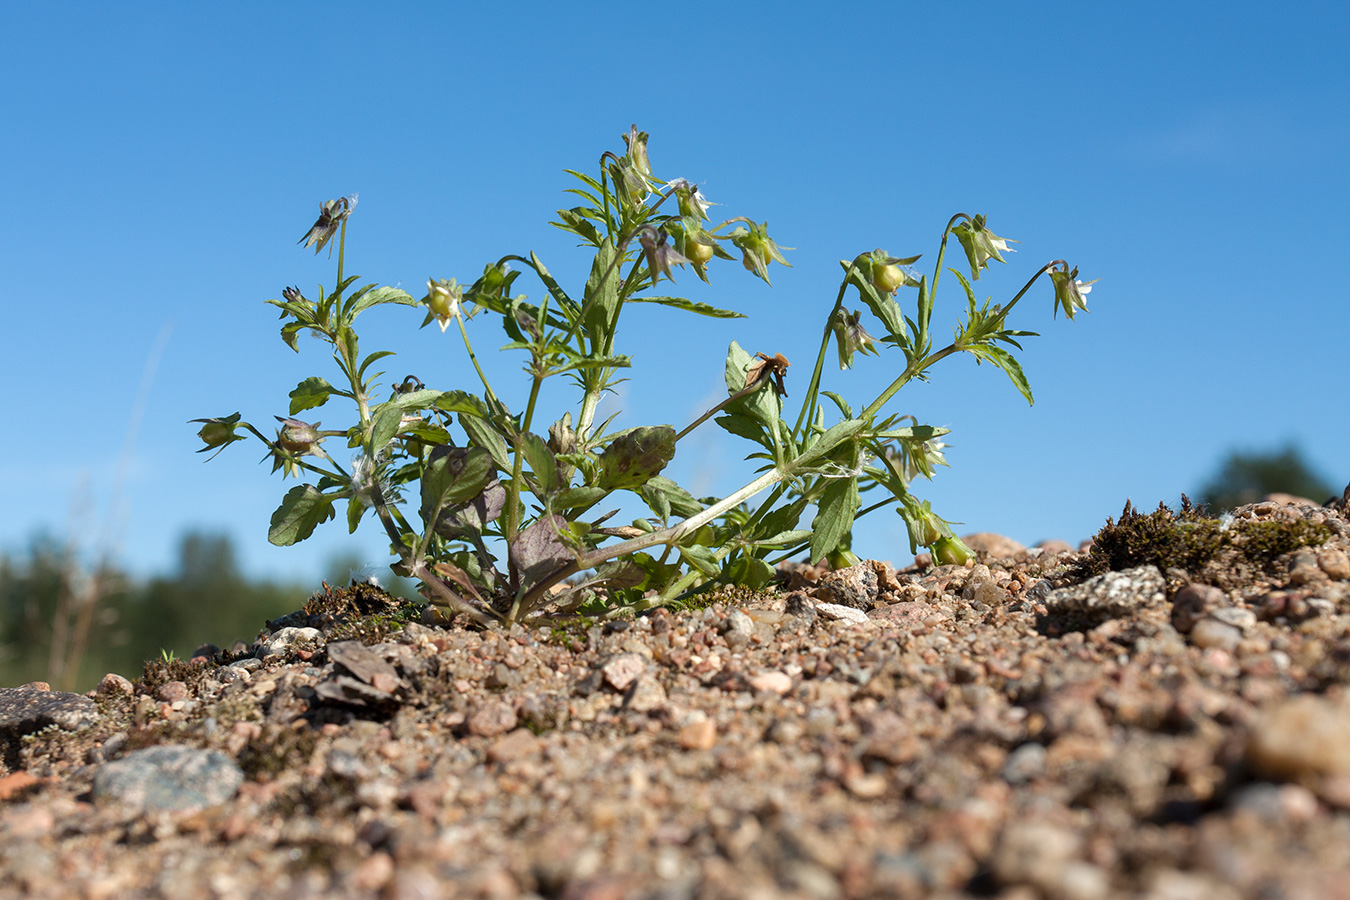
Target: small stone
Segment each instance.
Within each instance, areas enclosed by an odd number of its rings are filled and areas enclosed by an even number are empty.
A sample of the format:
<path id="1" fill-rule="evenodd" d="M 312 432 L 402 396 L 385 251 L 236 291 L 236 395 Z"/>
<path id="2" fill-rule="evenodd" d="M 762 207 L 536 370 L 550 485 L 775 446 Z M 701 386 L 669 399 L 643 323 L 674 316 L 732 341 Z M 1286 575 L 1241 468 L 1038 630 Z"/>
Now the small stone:
<path id="1" fill-rule="evenodd" d="M 1010 753 L 1004 763 L 1001 773 L 1004 780 L 1014 785 L 1027 783 L 1043 776 L 1046 771 L 1046 749 L 1043 745 L 1035 743 L 1027 743 L 1020 746 Z"/>
<path id="2" fill-rule="evenodd" d="M 1310 551 L 1304 550 L 1295 553 L 1290 560 L 1289 569 L 1289 580 L 1291 585 L 1296 586 L 1311 584 L 1326 578 L 1326 574 L 1318 564 L 1318 557 Z"/>
<path id="3" fill-rule="evenodd" d="M 475 708 L 466 718 L 466 726 L 469 734 L 481 737 L 494 737 L 502 735 L 516 728 L 518 721 L 517 714 L 511 705 L 501 701 L 488 701 Z"/>
<path id="4" fill-rule="evenodd" d="M 602 665 L 601 671 L 604 682 L 617 691 L 624 691 L 647 669 L 647 661 L 640 654 L 628 652 L 615 655 Z"/>
<path id="5" fill-rule="evenodd" d="M 95 692 L 100 695 L 125 695 L 129 696 L 134 693 L 134 686 L 130 680 L 116 673 L 107 673 L 100 681 Z"/>
<path id="6" fill-rule="evenodd" d="M 717 729 L 714 721 L 710 719 L 703 719 L 685 724 L 678 733 L 678 741 L 681 747 L 687 750 L 709 750 L 716 744 L 717 736 Z"/>
<path id="7" fill-rule="evenodd" d="M 1322 696 L 1298 695 L 1266 711 L 1253 726 L 1246 750 L 1247 759 L 1255 770 L 1271 777 L 1295 781 L 1310 776 L 1350 776 L 1350 701 L 1336 702 Z"/>
<path id="8" fill-rule="evenodd" d="M 825 618 L 850 624 L 866 624 L 869 620 L 867 614 L 860 609 L 833 603 L 818 603 L 815 610 Z"/>
<path id="9" fill-rule="evenodd" d="M 667 704 L 667 695 L 664 688 L 656 677 L 648 673 L 644 673 L 635 679 L 624 700 L 624 708 L 637 713 L 651 713 L 663 709 Z"/>
<path id="10" fill-rule="evenodd" d="M 1063 870 L 1080 854 L 1081 838 L 1069 829 L 1045 822 L 1014 820 L 1004 826 L 991 860 L 991 868 L 998 883 L 1005 886 L 1025 884 L 1034 886 L 1046 892 L 1060 880 Z"/>
<path id="11" fill-rule="evenodd" d="M 1319 567 L 1328 577 L 1337 580 L 1350 580 L 1350 559 L 1345 552 L 1338 548 L 1332 547 L 1319 552 L 1316 560 Z"/>
<path id="12" fill-rule="evenodd" d="M 184 682 L 178 681 L 170 681 L 160 686 L 156 693 L 156 697 L 162 702 L 171 703 L 180 700 L 186 700 L 190 695 L 187 686 Z"/>
<path id="13" fill-rule="evenodd" d="M 507 763 L 531 755 L 538 752 L 540 744 L 539 738 L 530 730 L 523 728 L 517 728 L 494 742 L 487 750 L 487 760 L 491 763 Z"/>
<path id="14" fill-rule="evenodd" d="M 747 680 L 750 686 L 757 692 L 776 694 L 780 695 L 788 693 L 792 688 L 792 678 L 782 671 L 770 671 L 749 677 Z"/>
<path id="15" fill-rule="evenodd" d="M 351 877 L 351 885 L 359 891 L 375 893 L 380 891 L 391 879 L 394 873 L 394 863 L 389 854 L 382 852 L 375 852 L 361 862 L 353 871 Z"/>
<path id="16" fill-rule="evenodd" d="M 171 745 L 162 745 L 132 752 L 113 762 L 102 765 L 94 774 L 92 794 L 96 801 L 114 801 L 135 809 L 179 811 L 217 806 L 232 798 L 243 780 L 243 773 L 233 759 L 223 752 Z"/>
<path id="17" fill-rule="evenodd" d="M 965 535 L 961 539 L 969 548 L 977 552 L 983 558 L 1003 559 L 1012 558 L 1026 551 L 1025 545 L 1005 536 L 994 533 L 981 532 Z"/>
<path id="18" fill-rule="evenodd" d="M 1189 636 L 1192 645 L 1205 649 L 1216 648 L 1230 651 L 1234 650 L 1242 638 L 1242 630 L 1211 616 L 1206 616 L 1194 623 Z"/>
<path id="19" fill-rule="evenodd" d="M 323 647 L 324 641 L 321 633 L 318 629 L 306 627 L 284 627 L 261 642 L 255 654 L 258 659 L 267 664 L 277 664 L 301 659 L 301 653 L 313 653 Z"/>
<path id="20" fill-rule="evenodd" d="M 7 801 L 28 789 L 41 783 L 41 779 L 26 771 L 22 770 L 0 777 L 0 801 Z"/>
<path id="21" fill-rule="evenodd" d="M 1227 604 L 1227 595 L 1217 587 L 1200 584 L 1190 584 L 1182 588 L 1173 598 L 1171 618 L 1174 627 L 1183 634 L 1189 633 L 1199 618 Z"/>

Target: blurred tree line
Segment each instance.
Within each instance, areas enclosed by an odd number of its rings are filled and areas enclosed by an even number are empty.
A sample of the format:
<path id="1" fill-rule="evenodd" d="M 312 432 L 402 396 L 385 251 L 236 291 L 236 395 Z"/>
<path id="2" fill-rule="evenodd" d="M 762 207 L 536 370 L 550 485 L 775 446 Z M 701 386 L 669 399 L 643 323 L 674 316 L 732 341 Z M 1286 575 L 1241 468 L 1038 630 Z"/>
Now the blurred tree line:
<path id="1" fill-rule="evenodd" d="M 1201 503 L 1214 515 L 1239 506 L 1257 502 L 1270 493 L 1285 493 L 1321 503 L 1341 495 L 1344 485 L 1338 487 L 1314 469 L 1295 445 L 1289 444 L 1279 450 L 1256 452 L 1231 451 L 1217 471 L 1204 485 L 1198 495 Z"/>
<path id="2" fill-rule="evenodd" d="M 320 584 L 304 582 L 286 583 L 246 579 L 240 570 L 232 541 L 225 535 L 193 532 L 182 537 L 173 573 L 144 580 L 132 579 L 111 561 L 86 565 L 72 546 L 49 535 L 34 536 L 23 554 L 0 554 L 0 687 L 10 687 L 33 681 L 46 681 L 56 690 L 88 691 L 109 671 L 138 678 L 144 662 L 170 652 L 184 659 L 205 642 L 227 648 L 236 641 L 252 642 L 267 621 L 300 608 Z M 335 559 L 326 566 L 328 583 L 347 585 L 354 567 L 351 559 Z M 395 586 L 395 592 L 408 595 L 406 586 Z"/>

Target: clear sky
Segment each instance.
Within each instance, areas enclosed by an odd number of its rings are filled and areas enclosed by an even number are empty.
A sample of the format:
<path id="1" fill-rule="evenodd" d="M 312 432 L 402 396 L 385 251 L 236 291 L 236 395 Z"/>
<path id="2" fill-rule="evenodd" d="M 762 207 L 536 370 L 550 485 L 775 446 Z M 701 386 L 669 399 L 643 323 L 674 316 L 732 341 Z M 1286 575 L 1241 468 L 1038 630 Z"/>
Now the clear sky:
<path id="1" fill-rule="evenodd" d="M 296 246 L 324 199 L 360 192 L 348 233 L 348 271 L 422 295 L 429 276 L 472 281 L 487 261 L 534 249 L 566 284 L 585 279 L 583 254 L 546 222 L 568 201 L 566 167 L 590 171 L 633 122 L 648 133 L 655 174 L 699 181 L 719 213 L 765 219 L 795 268 L 773 268 L 771 289 L 731 263 L 712 267 L 713 287 L 678 274 L 689 295 L 750 316 L 722 322 L 646 307 L 626 315 L 619 343 L 636 361 L 620 399 L 624 424 L 685 423 L 720 395 L 727 342 L 788 356 L 802 386 L 841 273 L 836 261 L 879 246 L 930 267 L 942 227 L 953 212 L 987 213 L 993 231 L 1022 243 L 976 287 L 1003 302 L 1043 263 L 1064 256 L 1096 284 L 1086 316 L 1052 321 L 1049 283 L 1034 288 L 1011 324 L 1039 332 L 1020 357 L 1037 399 L 1029 408 L 998 370 L 953 358 L 896 397 L 892 409 L 950 429 L 949 468 L 915 490 L 963 532 L 996 531 L 1022 541 L 1087 538 L 1129 498 L 1148 507 L 1198 487 L 1230 449 L 1274 450 L 1292 441 L 1338 486 L 1350 478 L 1347 354 L 1350 265 L 1350 6 L 1328 3 L 775 3 L 761 4 L 415 3 L 0 3 L 0 169 L 6 176 L 0 238 L 0 329 L 8 410 L 0 440 L 0 547 L 18 551 L 38 528 L 113 549 L 137 573 L 166 569 L 185 528 L 230 532 L 250 573 L 312 578 L 326 558 L 347 550 L 381 563 L 385 547 L 369 523 L 353 538 L 335 521 L 297 549 L 268 546 L 267 521 L 288 485 L 259 463 L 261 445 L 240 443 L 207 465 L 189 419 L 238 411 L 262 428 L 286 412 L 287 394 L 304 376 L 335 374 L 317 342 L 294 354 L 279 340 L 272 299 L 287 285 L 332 284 L 335 262 Z M 461 345 L 408 310 L 390 306 L 366 315 L 362 349 L 392 348 L 391 377 L 415 373 L 432 388 L 473 387 Z M 699 493 L 735 489 L 750 448 L 710 431 L 685 449 L 668 472 Z M 904 527 L 887 510 L 860 522 L 854 547 L 863 555 L 908 562 Z M 870 400 L 898 365 L 884 355 L 826 383 L 855 402 Z M 964 298 L 948 277 L 933 319 L 945 334 Z M 476 321 L 479 349 L 506 342 L 497 325 Z M 314 414 L 327 428 L 350 424 L 337 402 Z M 492 370 L 507 384 L 520 361 L 500 355 Z"/>

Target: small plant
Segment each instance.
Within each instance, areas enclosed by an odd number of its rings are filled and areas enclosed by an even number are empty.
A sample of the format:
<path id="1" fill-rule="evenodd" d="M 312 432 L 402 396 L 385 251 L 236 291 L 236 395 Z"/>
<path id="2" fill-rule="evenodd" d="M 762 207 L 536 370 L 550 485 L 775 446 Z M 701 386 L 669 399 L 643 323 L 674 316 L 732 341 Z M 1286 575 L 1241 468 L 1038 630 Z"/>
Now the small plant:
<path id="1" fill-rule="evenodd" d="M 357 196 L 327 201 L 301 242 L 319 252 L 336 236 L 336 284 L 312 300 L 293 287 L 268 302 L 282 310 L 281 338 L 295 351 L 304 330 L 331 346 L 341 381 L 309 377 L 291 391 L 289 413 L 273 437 L 235 415 L 200 420 L 204 450 L 221 449 L 251 433 L 265 444 L 275 472 L 313 478 L 290 489 L 272 519 L 268 539 L 283 546 L 305 539 L 342 506 L 353 532 L 370 511 L 389 537 L 396 573 L 417 579 L 424 596 L 481 624 L 512 623 L 545 613 L 600 615 L 669 603 L 708 582 L 761 587 L 774 575 L 776 563 L 802 551 L 838 566 L 858 561 L 848 549 L 855 518 L 893 503 L 908 526 L 912 547 L 929 546 L 939 562 L 964 562 L 972 553 L 909 487 L 917 474 L 931 478 L 942 457 L 942 430 L 883 410 L 899 390 L 948 356 L 964 351 L 1003 370 L 1029 403 L 1032 391 L 1009 348 L 1031 333 L 1007 328 L 1007 316 L 1038 278 L 1049 275 L 1057 307 L 1073 318 L 1090 289 L 1062 259 L 1042 266 L 1006 305 L 979 304 L 965 274 L 951 268 L 968 301 L 951 343 L 934 351 L 930 321 L 948 239 L 954 234 L 965 251 L 972 280 L 1011 250 L 980 216 L 954 215 L 943 231 L 931 280 L 911 268 L 920 257 L 897 258 L 879 249 L 845 261 L 837 298 L 824 317 L 820 348 L 795 418 L 784 418 L 789 361 L 780 353 L 748 352 L 732 341 L 725 363 L 726 398 L 682 428 L 661 424 L 610 430 L 613 417 L 597 422 L 598 403 L 630 362 L 618 340 L 618 324 L 628 303 L 654 303 L 701 315 L 733 319 L 740 314 L 655 291 L 686 265 L 706 283 L 716 260 L 732 260 L 768 283 L 771 264 L 789 265 L 765 224 L 740 215 L 712 225 L 707 199 L 686 179 L 655 179 L 647 155 L 648 135 L 633 126 L 623 155 L 605 152 L 596 177 L 569 170 L 580 205 L 558 211 L 556 226 L 576 236 L 593 255 L 589 276 L 578 292 L 564 289 L 535 254 L 503 256 L 470 284 L 432 278 L 421 300 L 395 287 L 360 286 L 345 271 L 345 235 Z M 412 376 L 382 393 L 372 366 L 392 352 L 361 353 L 355 323 L 363 312 L 380 305 L 419 307 L 444 332 L 453 325 L 481 382 L 481 391 L 431 389 Z M 710 421 L 753 444 L 759 474 L 726 498 L 698 499 L 662 474 L 683 438 Z M 510 407 L 479 365 L 468 325 L 480 313 L 500 321 L 511 351 L 522 353 L 528 388 L 523 409 Z M 822 386 L 831 341 L 842 370 L 860 353 L 898 352 L 895 379 L 860 408 Z M 541 416 L 537 404 L 545 380 L 563 376 L 575 383 L 580 403 L 556 418 Z M 335 431 L 295 417 L 338 396 L 355 405 L 356 421 Z M 615 512 L 593 512 L 620 490 L 639 496 L 651 514 L 624 526 L 609 523 Z M 539 281 L 544 292 L 536 304 L 513 288 L 523 270 Z M 344 438 L 351 458 L 338 460 L 323 443 Z M 879 487 L 885 497 L 863 508 L 861 494 Z M 901 290 L 918 292 L 907 311 L 895 297 Z M 872 317 L 844 305 L 853 291 Z"/>

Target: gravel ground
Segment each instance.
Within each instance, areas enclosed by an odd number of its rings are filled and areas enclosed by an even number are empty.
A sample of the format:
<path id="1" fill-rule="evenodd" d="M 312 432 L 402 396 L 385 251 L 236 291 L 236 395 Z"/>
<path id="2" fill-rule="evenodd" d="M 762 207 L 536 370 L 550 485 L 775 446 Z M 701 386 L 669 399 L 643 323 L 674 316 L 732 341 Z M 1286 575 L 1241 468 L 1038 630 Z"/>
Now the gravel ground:
<path id="1" fill-rule="evenodd" d="M 1241 509 L 1225 526 L 1315 527 L 1316 542 L 1289 553 L 1238 543 L 1202 565 L 1139 564 L 1090 575 L 1099 558 L 1054 542 L 1031 550 L 991 534 L 969 538 L 981 561 L 966 568 L 865 564 L 833 574 L 799 567 L 780 591 L 726 593 L 704 609 L 660 611 L 628 621 L 481 632 L 446 624 L 389 625 L 396 608 L 370 587 L 325 592 L 248 645 L 148 668 L 138 682 L 110 674 L 90 696 L 56 693 L 39 684 L 0 691 L 0 895 L 40 898 L 444 898 L 819 898 L 996 897 L 1010 900 L 1350 898 L 1350 507 L 1277 498 Z"/>

